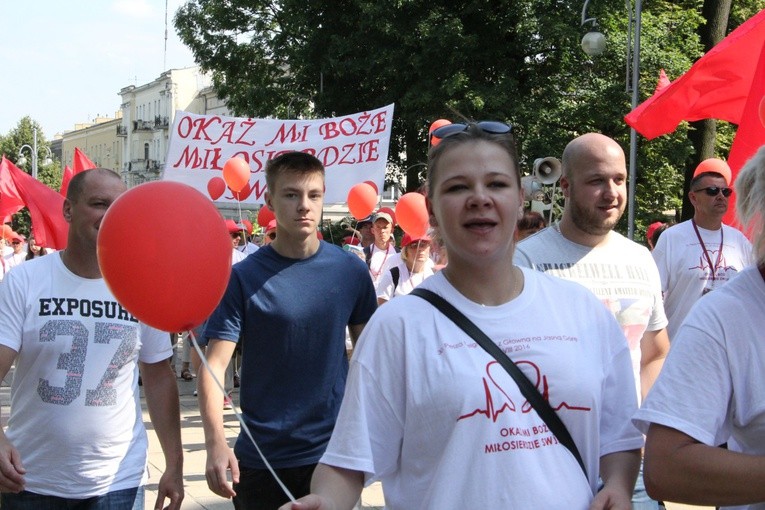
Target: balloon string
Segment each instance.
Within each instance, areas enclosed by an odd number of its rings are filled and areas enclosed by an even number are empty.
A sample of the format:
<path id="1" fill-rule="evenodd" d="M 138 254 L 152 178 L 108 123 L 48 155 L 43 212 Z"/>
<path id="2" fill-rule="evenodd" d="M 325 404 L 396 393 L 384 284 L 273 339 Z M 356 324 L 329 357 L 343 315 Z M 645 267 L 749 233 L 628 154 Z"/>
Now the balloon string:
<path id="1" fill-rule="evenodd" d="M 257 452 L 267 468 L 284 492 L 289 498 L 291 502 L 295 502 L 296 500 L 290 491 L 279 478 L 257 444 L 248 427 L 232 401 L 232 409 L 239 422 L 241 427 L 254 446 Z M 205 355 L 199 346 L 193 331 L 189 330 L 189 336 L 192 340 L 192 344 L 200 358 L 205 368 L 208 372 L 219 389 L 225 397 L 227 394 L 224 387 L 211 369 L 207 359 Z"/>

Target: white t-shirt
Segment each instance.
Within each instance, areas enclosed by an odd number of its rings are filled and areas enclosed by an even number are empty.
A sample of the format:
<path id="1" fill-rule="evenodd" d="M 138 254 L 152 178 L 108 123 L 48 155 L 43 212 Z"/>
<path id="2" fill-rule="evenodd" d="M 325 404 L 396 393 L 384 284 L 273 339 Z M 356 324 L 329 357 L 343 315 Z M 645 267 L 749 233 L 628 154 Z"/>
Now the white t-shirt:
<path id="1" fill-rule="evenodd" d="M 248 253 L 245 253 L 235 248 L 232 251 L 232 262 L 231 260 L 232 265 L 233 265 L 245 259 L 248 255 Z"/>
<path id="2" fill-rule="evenodd" d="M 410 273 L 404 261 L 399 258 L 399 262 L 393 267 L 398 267 L 399 275 L 398 284 L 394 285 L 393 277 L 390 268 L 382 275 L 377 287 L 377 297 L 388 301 L 394 297 L 409 294 L 413 289 L 421 284 L 425 279 L 434 274 L 433 269 L 433 263 L 430 259 L 425 263 L 423 270 L 417 273 Z"/>
<path id="3" fill-rule="evenodd" d="M 694 230 L 690 220 L 671 227 L 662 233 L 652 254 L 659 271 L 666 313 L 669 321 L 668 328 L 669 337 L 672 342 L 681 324 L 694 304 L 702 295 L 723 285 L 742 269 L 754 262 L 751 242 L 739 231 L 725 224 L 722 229 L 723 246 L 720 254 L 721 230 L 714 231 L 698 228 L 710 259 L 715 267 L 714 278 L 707 258 Z"/>
<path id="4" fill-rule="evenodd" d="M 376 247 L 374 244 L 370 245 L 371 255 L 369 270 L 375 289 L 377 289 L 381 278 L 388 271 L 390 267 L 394 267 L 400 260 L 400 254 L 396 250 L 392 239 L 386 250 L 382 250 Z"/>
<path id="5" fill-rule="evenodd" d="M 452 287 L 441 272 L 429 278 L 420 286 L 438 293 L 467 315 L 517 363 L 557 410 L 582 454 L 589 476 L 588 481 L 571 453 L 553 437 L 535 411 L 529 408 L 512 379 L 494 359 L 432 305 L 417 296 L 401 296 L 377 310 L 364 329 L 351 363 L 346 392 L 333 436 L 321 463 L 364 472 L 366 483 L 381 479 L 388 510 L 492 508 L 551 508 L 586 509 L 595 493 L 601 455 L 640 448 L 644 440 L 629 420 L 637 406 L 626 341 L 615 321 L 588 291 L 575 284 L 524 269 L 525 284 L 521 295 L 504 305 L 486 307 L 468 300 Z M 551 309 L 548 305 L 557 300 L 567 305 Z"/>
<path id="6" fill-rule="evenodd" d="M 26 489 L 35 493 L 70 498 L 85 498 L 145 484 L 148 441 L 142 418 L 138 387 L 138 361 L 154 363 L 171 357 L 172 348 L 168 334 L 138 323 L 111 295 L 103 279 L 86 279 L 69 272 L 57 253 L 25 262 L 8 274 L 0 289 L 0 343 L 18 352 L 11 393 L 11 410 L 6 435 L 18 450 L 26 470 Z"/>
<path id="7" fill-rule="evenodd" d="M 17 254 L 12 252 L 4 257 L 5 262 L 6 266 L 6 271 L 14 267 L 21 265 L 26 260 L 27 252 L 23 251 Z"/>
<path id="8" fill-rule="evenodd" d="M 529 267 L 568 280 L 574 281 L 586 287 L 598 297 L 618 321 L 628 342 L 632 360 L 633 373 L 639 390 L 640 380 L 641 352 L 640 343 L 645 331 L 656 331 L 664 328 L 667 324 L 661 293 L 659 274 L 649 251 L 644 247 L 613 231 L 609 233 L 605 243 L 594 248 L 577 244 L 567 239 L 554 227 L 549 227 L 518 243 L 513 262 L 520 266 Z M 556 300 L 548 306 L 566 306 L 565 301 Z"/>
<path id="9" fill-rule="evenodd" d="M 765 328 L 765 284 L 756 267 L 748 267 L 724 286 L 698 301 L 678 331 L 659 377 L 635 417 L 635 424 L 646 432 L 650 423 L 655 423 L 676 429 L 709 446 L 717 446 L 727 441 L 729 450 L 760 456 L 765 455 L 765 385 L 762 362 L 765 357 L 765 344 L 762 340 Z M 738 509 L 765 510 L 765 502 L 756 505 L 729 507 Z"/>

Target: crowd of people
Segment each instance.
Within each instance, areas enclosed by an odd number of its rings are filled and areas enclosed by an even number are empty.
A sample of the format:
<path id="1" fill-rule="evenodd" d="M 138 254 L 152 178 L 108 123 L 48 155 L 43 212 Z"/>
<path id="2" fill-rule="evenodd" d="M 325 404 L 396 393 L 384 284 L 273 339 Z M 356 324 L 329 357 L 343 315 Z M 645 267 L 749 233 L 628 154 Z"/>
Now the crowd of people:
<path id="1" fill-rule="evenodd" d="M 196 379 L 207 453 L 206 476 L 209 489 L 244 510 L 353 509 L 365 485 L 381 480 L 387 509 L 486 508 L 659 509 L 662 500 L 750 509 L 765 508 L 765 488 L 764 386 L 760 381 L 765 290 L 765 147 L 743 167 L 736 181 L 737 210 L 755 245 L 741 231 L 721 223 L 734 189 L 730 173 L 700 172 L 689 183 L 694 218 L 676 225 L 654 222 L 646 234 L 647 248 L 614 231 L 625 210 L 627 173 L 623 149 L 610 137 L 591 132 L 574 138 L 562 153 L 563 216 L 549 225 L 541 215 L 525 211 L 518 158 L 511 125 L 491 121 L 441 126 L 431 134 L 441 141 L 429 150 L 426 195 L 430 230 L 395 238 L 395 217 L 385 208 L 357 222 L 339 247 L 320 238 L 325 176 L 321 161 L 300 151 L 283 154 L 266 163 L 266 206 L 275 216 L 257 243 L 241 223 L 231 222 L 232 272 L 225 295 L 196 336 L 205 347 L 206 369 L 187 350 L 180 377 Z M 4 508 L 62 508 L 83 501 L 83 508 L 142 509 L 147 438 L 137 405 L 139 372 L 166 461 L 157 507 L 179 508 L 184 495 L 176 375 L 166 361 L 173 351 L 168 335 L 138 323 L 109 293 L 98 268 L 95 250 L 99 220 L 125 187 L 114 172 L 97 168 L 77 175 L 70 184 L 63 214 L 70 225 L 68 248 L 45 258 L 33 240 L 10 238 L 4 262 L 19 260 L 0 284 L 0 376 L 16 365 L 8 427 L 0 436 L 0 505 Z M 226 441 L 223 416 L 235 378 L 244 426 L 232 450 Z M 40 431 L 40 421 L 57 423 L 56 430 Z M 226 380 L 223 393 L 215 380 Z"/>

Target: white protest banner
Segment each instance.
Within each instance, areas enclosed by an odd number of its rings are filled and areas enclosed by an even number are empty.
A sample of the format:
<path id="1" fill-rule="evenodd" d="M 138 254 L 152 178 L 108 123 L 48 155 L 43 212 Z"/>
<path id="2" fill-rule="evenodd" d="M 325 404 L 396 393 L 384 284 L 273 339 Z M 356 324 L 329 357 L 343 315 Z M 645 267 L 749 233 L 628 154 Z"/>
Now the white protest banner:
<path id="1" fill-rule="evenodd" d="M 180 111 L 176 113 L 163 175 L 162 179 L 186 183 L 218 203 L 258 204 L 264 203 L 266 161 L 288 151 L 303 151 L 314 155 L 324 164 L 326 171 L 326 188 L 325 203 L 344 203 L 351 187 L 365 181 L 371 181 L 382 191 L 390 142 L 393 108 L 392 104 L 379 109 L 329 119 L 289 120 L 239 118 L 211 115 L 198 115 Z M 227 188 L 218 198 L 210 194 L 217 179 L 222 179 L 222 169 L 227 160 L 233 157 L 241 157 L 249 164 L 251 175 L 249 183 L 238 195 Z"/>

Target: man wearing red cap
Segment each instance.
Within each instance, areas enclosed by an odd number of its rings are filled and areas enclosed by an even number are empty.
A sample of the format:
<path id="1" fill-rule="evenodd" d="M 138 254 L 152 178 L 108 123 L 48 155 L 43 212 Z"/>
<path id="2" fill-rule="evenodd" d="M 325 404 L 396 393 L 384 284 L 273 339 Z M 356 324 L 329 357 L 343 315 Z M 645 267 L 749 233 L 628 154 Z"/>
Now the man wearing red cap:
<path id="1" fill-rule="evenodd" d="M 707 167 L 702 162 L 696 170 L 690 184 L 689 198 L 694 208 L 694 218 L 669 228 L 661 235 L 652 253 L 660 274 L 665 308 L 669 322 L 668 331 L 671 340 L 693 305 L 701 296 L 723 285 L 742 269 L 753 262 L 752 245 L 739 230 L 722 223 L 722 219 L 728 209 L 731 192 L 729 168 L 718 168 L 714 171 L 705 171 Z"/>
<path id="2" fill-rule="evenodd" d="M 5 256 L 5 261 L 6 271 L 21 264 L 21 263 L 25 261 L 27 253 L 24 249 L 24 237 L 14 232 L 11 236 L 10 241 L 12 249 L 11 253 Z"/>

